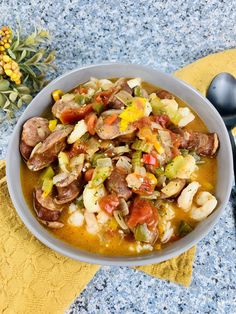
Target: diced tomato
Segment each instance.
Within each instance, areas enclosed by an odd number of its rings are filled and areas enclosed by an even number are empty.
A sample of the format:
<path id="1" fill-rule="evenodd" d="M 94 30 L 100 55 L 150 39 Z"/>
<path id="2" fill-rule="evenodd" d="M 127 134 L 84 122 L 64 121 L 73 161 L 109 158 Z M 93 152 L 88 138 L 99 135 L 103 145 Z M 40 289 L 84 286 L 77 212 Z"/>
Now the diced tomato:
<path id="1" fill-rule="evenodd" d="M 111 88 L 105 91 L 100 92 L 95 95 L 95 99 L 97 101 L 95 102 L 102 103 L 106 106 L 108 103 L 108 101 L 110 97 L 114 91 L 114 88 Z"/>
<path id="2" fill-rule="evenodd" d="M 91 168 L 89 169 L 85 172 L 84 178 L 86 182 L 87 180 L 87 182 L 91 180 L 94 172 L 94 168 Z"/>
<path id="3" fill-rule="evenodd" d="M 153 154 L 143 154 L 142 158 L 144 163 L 147 164 L 152 165 L 158 167 L 159 165 L 159 163 L 157 157 L 152 155 Z"/>
<path id="4" fill-rule="evenodd" d="M 87 88 L 83 86 L 79 86 L 78 88 L 75 88 L 74 92 L 80 94 L 87 94 L 88 90 Z"/>
<path id="5" fill-rule="evenodd" d="M 92 105 L 90 104 L 74 109 L 69 109 L 63 110 L 60 116 L 60 120 L 61 120 L 63 124 L 72 124 L 77 122 L 80 120 L 85 118 L 92 110 Z"/>
<path id="6" fill-rule="evenodd" d="M 170 120 L 168 116 L 164 114 L 163 115 L 159 115 L 153 116 L 155 122 L 159 123 L 163 128 L 167 128 L 170 123 Z"/>
<path id="7" fill-rule="evenodd" d="M 86 153 L 87 146 L 86 143 L 80 142 L 80 140 L 79 140 L 75 142 L 72 147 L 67 153 L 69 157 L 70 158 L 71 158 L 77 155 L 82 153 Z"/>
<path id="8" fill-rule="evenodd" d="M 95 113 L 91 112 L 93 113 L 91 113 L 87 116 L 85 117 L 85 121 L 87 125 L 88 132 L 92 135 L 96 134 L 95 133 L 95 126 L 97 121 L 97 117 Z"/>
<path id="9" fill-rule="evenodd" d="M 172 132 L 170 132 L 172 144 L 172 150 L 171 148 L 172 154 L 172 156 L 173 158 L 181 154 L 180 153 L 180 152 L 178 148 L 179 148 L 180 144 L 180 139 L 179 135 Z"/>
<path id="10" fill-rule="evenodd" d="M 144 127 L 150 126 L 152 121 L 152 117 L 143 117 L 138 120 L 134 122 L 133 121 L 133 126 L 139 129 L 143 128 Z"/>
<path id="11" fill-rule="evenodd" d="M 102 210 L 106 212 L 107 214 L 112 215 L 113 211 L 118 207 L 119 203 L 119 198 L 114 194 L 110 194 L 103 197 L 99 200 L 99 204 Z"/>
<path id="12" fill-rule="evenodd" d="M 146 223 L 148 227 L 150 230 L 154 230 L 156 228 L 158 220 L 157 210 L 155 206 L 149 201 L 144 199 L 139 198 L 141 197 L 136 197 L 132 205 L 131 204 L 130 212 L 131 212 L 129 217 L 127 223 L 130 228 L 135 228 L 138 224 L 142 224 Z"/>
<path id="13" fill-rule="evenodd" d="M 104 124 L 109 124 L 110 125 L 114 123 L 117 119 L 118 115 L 114 113 L 114 114 L 111 115 L 106 117 L 104 121 L 106 123 Z"/>

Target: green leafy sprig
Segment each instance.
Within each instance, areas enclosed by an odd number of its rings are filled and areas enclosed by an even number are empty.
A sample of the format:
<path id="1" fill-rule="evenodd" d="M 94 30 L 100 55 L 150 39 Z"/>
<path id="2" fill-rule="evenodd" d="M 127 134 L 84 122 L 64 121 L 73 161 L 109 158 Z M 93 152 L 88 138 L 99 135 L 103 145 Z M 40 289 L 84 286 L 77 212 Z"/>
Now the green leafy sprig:
<path id="1" fill-rule="evenodd" d="M 17 85 L 13 82 L 7 76 L 0 72 L 0 108 L 5 112 L 8 117 L 14 117 L 14 111 L 21 107 L 24 103 L 27 104 L 32 100 L 32 96 L 47 84 L 46 76 L 49 71 L 55 68 L 52 63 L 55 58 L 55 51 L 50 51 L 47 46 L 50 42 L 50 35 L 48 31 L 40 28 L 35 28 L 34 32 L 27 36 L 23 35 L 20 28 L 15 32 L 16 34 L 12 39 L 11 47 L 6 51 L 8 56 L 17 63 L 22 74 L 21 80 L 22 84 Z"/>

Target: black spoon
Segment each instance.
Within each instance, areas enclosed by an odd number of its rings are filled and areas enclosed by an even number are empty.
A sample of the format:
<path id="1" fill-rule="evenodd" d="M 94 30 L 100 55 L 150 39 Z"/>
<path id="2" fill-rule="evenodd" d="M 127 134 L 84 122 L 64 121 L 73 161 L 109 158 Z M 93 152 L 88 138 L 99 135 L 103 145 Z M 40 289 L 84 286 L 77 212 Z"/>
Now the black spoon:
<path id="1" fill-rule="evenodd" d="M 229 136 L 231 141 L 233 154 L 234 164 L 234 175 L 236 175 L 236 146 L 234 138 L 231 131 L 232 127 L 236 125 L 236 80 L 231 74 L 227 73 L 220 73 L 213 79 L 208 88 L 206 96 L 218 111 L 221 115 L 223 119 L 228 130 Z"/>

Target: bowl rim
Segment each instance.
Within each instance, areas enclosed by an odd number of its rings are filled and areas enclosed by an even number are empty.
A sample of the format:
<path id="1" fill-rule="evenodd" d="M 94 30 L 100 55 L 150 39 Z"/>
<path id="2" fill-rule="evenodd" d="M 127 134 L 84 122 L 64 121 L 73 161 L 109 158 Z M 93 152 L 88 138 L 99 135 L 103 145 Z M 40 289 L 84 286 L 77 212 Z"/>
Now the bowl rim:
<path id="1" fill-rule="evenodd" d="M 227 205 L 230 195 L 234 179 L 233 172 L 233 166 L 232 149 L 229 153 L 229 166 L 231 169 L 231 178 L 229 177 L 228 181 L 229 183 L 225 192 L 225 196 L 220 207 L 218 208 L 215 217 L 209 224 L 201 234 L 199 234 L 187 244 L 171 252 L 166 253 L 160 256 L 154 256 L 148 257 L 148 255 L 130 256 L 109 256 L 96 254 L 81 250 L 82 256 L 72 245 L 70 250 L 60 246 L 60 244 L 65 242 L 59 239 L 58 245 L 54 244 L 50 239 L 50 236 L 45 236 L 33 226 L 16 200 L 16 192 L 14 188 L 14 180 L 11 175 L 10 157 L 14 148 L 14 139 L 20 127 L 21 128 L 25 118 L 24 117 L 30 108 L 43 93 L 47 93 L 51 86 L 59 81 L 68 77 L 74 73 L 84 70 L 91 70 L 95 68 L 107 66 L 120 66 L 133 67 L 146 72 L 151 71 L 155 71 L 166 78 L 184 86 L 184 88 L 188 89 L 198 97 L 202 99 L 215 115 L 222 120 L 221 127 L 228 147 L 231 147 L 228 133 L 223 121 L 218 112 L 210 102 L 210 101 L 201 94 L 193 87 L 184 81 L 170 74 L 163 72 L 158 69 L 147 66 L 132 63 L 114 62 L 103 62 L 105 63 L 94 64 L 77 68 L 62 74 L 53 80 L 36 95 L 20 117 L 15 127 L 10 139 L 7 151 L 6 162 L 6 168 L 7 184 L 11 199 L 16 210 L 21 219 L 30 232 L 39 240 L 44 244 L 53 250 L 63 255 L 79 261 L 93 264 L 121 266 L 138 266 L 157 263 L 170 259 L 183 253 L 195 245 L 207 235 L 213 228 L 222 214 L 223 210 Z M 33 219 L 38 220 L 32 215 Z M 25 202 L 25 203 L 29 210 L 27 203 Z"/>

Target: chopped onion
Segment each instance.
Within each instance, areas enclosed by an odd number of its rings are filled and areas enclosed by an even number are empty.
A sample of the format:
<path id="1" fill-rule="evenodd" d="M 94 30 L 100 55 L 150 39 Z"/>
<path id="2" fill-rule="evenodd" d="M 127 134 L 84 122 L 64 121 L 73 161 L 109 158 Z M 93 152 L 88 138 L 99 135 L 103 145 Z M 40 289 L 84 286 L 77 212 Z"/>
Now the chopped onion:
<path id="1" fill-rule="evenodd" d="M 87 141 L 88 147 L 86 151 L 90 158 L 99 150 L 100 144 L 93 136 L 92 138 L 90 138 L 88 142 Z"/>
<path id="2" fill-rule="evenodd" d="M 69 165 L 69 159 L 66 153 L 64 152 L 60 152 L 58 155 L 58 160 L 59 166 L 62 172 L 67 173 L 69 173 L 68 167 Z"/>
<path id="3" fill-rule="evenodd" d="M 145 105 L 144 114 L 145 116 L 149 116 L 150 115 L 152 111 L 152 107 L 150 103 L 147 101 L 146 101 Z"/>
<path id="4" fill-rule="evenodd" d="M 53 179 L 53 183 L 54 185 L 61 181 L 65 180 L 68 176 L 68 173 L 63 172 L 61 173 L 60 173 L 54 176 Z"/>
<path id="5" fill-rule="evenodd" d="M 128 100 L 132 99 L 133 98 L 131 94 L 124 90 L 122 90 L 116 94 L 115 93 L 115 97 L 121 101 L 122 103 L 126 104 Z"/>
<path id="6" fill-rule="evenodd" d="M 124 168 L 129 174 L 131 171 L 132 167 L 131 163 L 130 163 L 128 158 L 126 156 L 123 156 L 119 157 L 119 158 L 116 164 L 116 166 L 119 168 Z"/>
<path id="7" fill-rule="evenodd" d="M 71 144 L 78 140 L 79 139 L 88 131 L 87 126 L 84 120 L 80 120 L 75 126 L 73 131 L 72 132 L 69 136 L 67 141 L 70 145 Z"/>
<path id="8" fill-rule="evenodd" d="M 107 222 L 110 218 L 109 215 L 107 215 L 104 211 L 100 211 L 97 215 L 97 219 L 98 223 L 103 224 Z"/>
<path id="9" fill-rule="evenodd" d="M 139 189 L 139 188 L 142 184 L 142 182 L 138 176 L 137 178 L 137 174 L 133 173 L 132 173 L 130 174 L 126 177 L 126 179 L 127 183 L 130 188 Z"/>
<path id="10" fill-rule="evenodd" d="M 158 191 L 154 191 L 152 195 L 142 196 L 141 198 L 153 200 L 157 199 L 160 195 L 160 192 Z"/>
<path id="11" fill-rule="evenodd" d="M 108 90 L 110 88 L 114 86 L 114 82 L 113 84 L 110 80 L 106 79 L 100 79 L 99 82 L 100 87 L 104 90 Z"/>
<path id="12" fill-rule="evenodd" d="M 86 229 L 89 233 L 94 234 L 98 233 L 99 229 L 99 227 L 95 214 L 87 211 L 85 211 L 84 216 L 86 223 Z"/>
<path id="13" fill-rule="evenodd" d="M 135 79 L 128 80 L 127 83 L 128 85 L 131 89 L 137 86 L 140 86 L 142 81 L 141 78 L 133 78 Z"/>
<path id="14" fill-rule="evenodd" d="M 97 167 L 112 167 L 112 162 L 111 158 L 99 158 L 101 159 L 97 159 Z"/>
<path id="15" fill-rule="evenodd" d="M 66 94 L 62 96 L 61 95 L 61 99 L 64 101 L 70 101 L 74 99 L 75 97 L 75 95 L 73 94 Z"/>
<path id="16" fill-rule="evenodd" d="M 170 132 L 165 130 L 159 130 L 158 133 L 160 137 L 161 141 L 164 146 L 168 146 L 168 147 L 172 146 L 172 142 Z"/>
<path id="17" fill-rule="evenodd" d="M 128 145 L 124 145 L 126 146 L 122 146 L 114 147 L 113 152 L 117 155 L 126 153 L 130 152 L 130 149 Z"/>
<path id="18" fill-rule="evenodd" d="M 77 205 L 75 203 L 71 203 L 69 206 L 68 211 L 69 214 L 71 214 L 77 210 Z"/>
<path id="19" fill-rule="evenodd" d="M 33 149 L 31 153 L 30 158 L 34 155 L 37 150 L 41 147 L 42 143 L 43 142 L 40 142 L 37 144 L 36 145 Z"/>
<path id="20" fill-rule="evenodd" d="M 73 157 L 70 161 L 70 167 L 74 168 L 75 167 L 81 165 L 83 165 L 85 158 L 85 154 L 82 153 L 77 156 Z"/>
<path id="21" fill-rule="evenodd" d="M 123 216 L 127 216 L 129 213 L 129 208 L 127 202 L 122 198 L 120 199 L 119 210 L 121 211 L 122 215 Z"/>
<path id="22" fill-rule="evenodd" d="M 141 175 L 142 176 L 146 176 L 146 171 L 145 167 L 135 166 L 134 172 L 137 174 Z"/>
<path id="23" fill-rule="evenodd" d="M 84 215 L 78 210 L 75 211 L 69 216 L 68 221 L 69 224 L 74 226 L 77 227 L 81 227 L 83 225 L 84 221 Z"/>
<path id="24" fill-rule="evenodd" d="M 127 230 L 129 229 L 124 220 L 122 216 L 120 211 L 119 210 L 115 210 L 113 213 L 115 219 L 119 225 L 123 230 Z"/>

